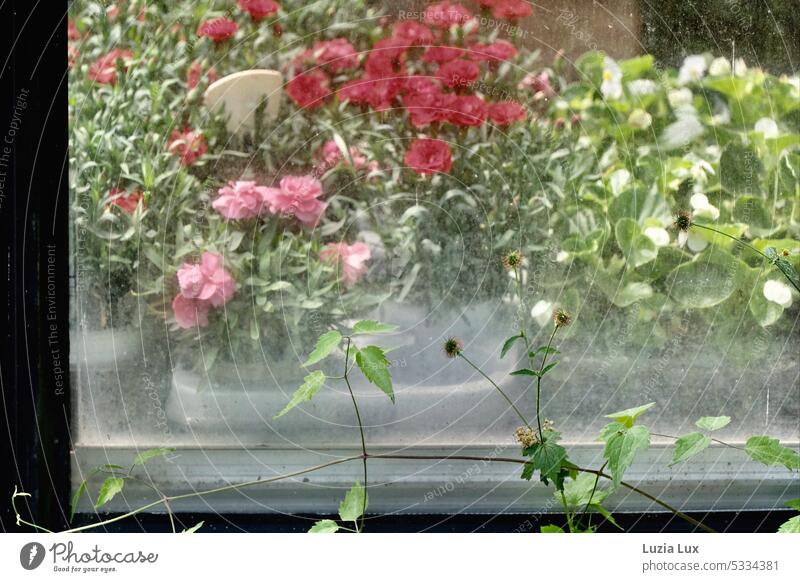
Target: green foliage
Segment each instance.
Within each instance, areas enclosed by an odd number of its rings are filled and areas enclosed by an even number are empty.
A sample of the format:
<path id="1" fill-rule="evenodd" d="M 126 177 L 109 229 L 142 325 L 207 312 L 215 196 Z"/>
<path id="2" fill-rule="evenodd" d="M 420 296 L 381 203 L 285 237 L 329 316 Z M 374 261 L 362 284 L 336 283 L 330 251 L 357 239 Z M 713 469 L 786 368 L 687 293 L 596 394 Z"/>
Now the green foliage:
<path id="1" fill-rule="evenodd" d="M 694 432 L 678 438 L 675 443 L 675 450 L 671 466 L 687 460 L 705 450 L 711 443 L 711 439 L 707 436 L 698 432 Z"/>
<path id="2" fill-rule="evenodd" d="M 745 451 L 755 461 L 768 465 L 782 465 L 791 470 L 800 469 L 800 454 L 790 448 L 782 446 L 777 439 L 766 436 L 752 436 L 747 441 L 745 445 Z"/>
<path id="3" fill-rule="evenodd" d="M 324 386 L 326 378 L 325 374 L 321 371 L 315 371 L 305 376 L 303 384 L 295 391 L 291 400 L 284 409 L 279 412 L 274 418 L 279 418 L 304 401 L 310 401 L 317 392 Z"/>
<path id="4" fill-rule="evenodd" d="M 363 515 L 368 505 L 368 499 L 366 491 L 359 481 L 356 481 L 346 495 L 339 507 L 339 516 L 344 521 L 355 521 Z"/>
<path id="5" fill-rule="evenodd" d="M 392 384 L 392 379 L 389 370 L 389 361 L 385 358 L 385 353 L 380 347 L 371 345 L 360 349 L 356 354 L 356 362 L 359 368 L 367 379 L 387 394 L 394 404 L 395 399 Z"/>
<path id="6" fill-rule="evenodd" d="M 342 340 L 342 334 L 334 329 L 321 335 L 318 339 L 315 347 L 302 366 L 306 367 L 315 364 L 329 356 L 339 345 Z"/>
<path id="7" fill-rule="evenodd" d="M 782 524 L 778 529 L 778 533 L 800 533 L 800 515 L 791 518 Z"/>
<path id="8" fill-rule="evenodd" d="M 174 448 L 170 448 L 158 447 L 160 448 L 155 448 L 144 451 L 136 455 L 133 460 L 133 465 L 144 465 L 148 461 L 155 458 L 168 455 L 176 451 Z"/>
<path id="9" fill-rule="evenodd" d="M 527 463 L 523 470 L 523 479 L 528 471 L 528 480 L 534 471 L 538 470 L 542 482 L 546 485 L 552 480 L 558 490 L 563 489 L 563 485 L 566 474 L 563 465 L 567 458 L 567 451 L 561 445 L 557 444 L 561 437 L 559 433 L 552 431 L 545 431 L 543 442 L 535 444 L 522 452 L 531 459 L 529 470 Z"/>
<path id="10" fill-rule="evenodd" d="M 104 481 L 101 487 L 96 501 L 93 507 L 98 508 L 104 505 L 113 499 L 116 495 L 122 491 L 125 483 L 124 479 L 119 477 L 107 477 Z"/>
<path id="11" fill-rule="evenodd" d="M 637 452 L 647 449 L 650 443 L 650 434 L 648 428 L 640 425 L 630 426 L 617 422 L 609 424 L 602 430 L 606 444 L 604 451 L 604 457 L 608 462 L 608 469 L 613 478 L 615 489 L 619 486 L 626 470 L 631 466 Z"/>
<path id="12" fill-rule="evenodd" d="M 508 352 L 513 346 L 517 340 L 524 338 L 524 334 L 519 334 L 510 337 L 505 341 L 502 347 L 501 352 L 500 358 L 503 359 Z"/>
<path id="13" fill-rule="evenodd" d="M 352 329 L 352 335 L 376 334 L 389 333 L 398 329 L 398 326 L 379 322 L 372 320 L 362 320 L 355 324 Z"/>
<path id="14" fill-rule="evenodd" d="M 204 524 L 204 521 L 200 520 L 198 523 L 191 527 L 183 530 L 181 533 L 186 534 L 191 534 L 195 533 L 199 530 L 201 529 Z"/>
<path id="15" fill-rule="evenodd" d="M 309 529 L 308 533 L 336 533 L 339 529 L 339 525 L 335 521 L 328 519 L 318 521 Z"/>
<path id="16" fill-rule="evenodd" d="M 655 401 L 647 404 L 617 412 L 605 415 L 606 418 L 610 418 L 627 427 L 633 426 L 639 416 L 650 409 L 651 407 L 655 405 Z"/>
<path id="17" fill-rule="evenodd" d="M 725 427 L 731 422 L 731 418 L 728 416 L 719 416 L 715 417 L 701 417 L 696 423 L 697 427 L 710 432 L 718 430 Z"/>
<path id="18" fill-rule="evenodd" d="M 540 533 L 565 533 L 564 531 L 561 527 L 554 525 L 546 525 L 540 527 Z"/>

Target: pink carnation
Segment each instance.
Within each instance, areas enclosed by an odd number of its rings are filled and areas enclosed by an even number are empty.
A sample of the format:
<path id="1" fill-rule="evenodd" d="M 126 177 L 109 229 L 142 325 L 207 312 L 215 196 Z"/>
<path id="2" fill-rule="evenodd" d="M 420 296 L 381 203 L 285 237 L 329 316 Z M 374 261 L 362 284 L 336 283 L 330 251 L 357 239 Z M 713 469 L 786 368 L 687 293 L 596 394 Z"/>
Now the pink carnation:
<path id="1" fill-rule="evenodd" d="M 499 40 L 489 45 L 478 43 L 471 46 L 470 58 L 476 61 L 498 62 L 508 60 L 514 57 L 518 51 L 510 42 Z"/>
<path id="2" fill-rule="evenodd" d="M 422 57 L 423 62 L 431 62 L 440 64 L 448 62 L 463 56 L 465 52 L 465 49 L 459 47 L 443 46 L 429 46 L 426 50 Z"/>
<path id="3" fill-rule="evenodd" d="M 320 257 L 323 261 L 332 262 L 341 262 L 341 275 L 344 286 L 349 287 L 356 283 L 366 272 L 368 268 L 366 263 L 371 257 L 371 252 L 368 246 L 363 243 L 357 243 L 350 245 L 343 243 L 331 243 L 326 245 L 320 252 Z"/>
<path id="4" fill-rule="evenodd" d="M 217 43 L 224 41 L 233 37 L 238 30 L 238 26 L 234 21 L 221 17 L 204 21 L 198 26 L 197 33 L 198 36 L 205 36 Z"/>
<path id="5" fill-rule="evenodd" d="M 279 9 L 279 5 L 272 0 L 239 0 L 238 3 L 240 8 L 248 13 L 254 22 L 258 22 L 277 13 Z"/>
<path id="6" fill-rule="evenodd" d="M 324 65 L 330 72 L 335 73 L 358 67 L 358 53 L 350 42 L 344 38 L 339 38 L 329 41 L 317 41 L 310 50 L 310 57 L 319 65 Z"/>
<path id="7" fill-rule="evenodd" d="M 495 18 L 514 20 L 526 17 L 531 15 L 533 11 L 531 3 L 525 0 L 498 0 L 492 4 L 492 13 Z"/>
<path id="8" fill-rule="evenodd" d="M 405 165 L 411 168 L 417 173 L 421 175 L 428 175 L 441 172 L 446 173 L 450 171 L 452 164 L 452 157 L 451 150 L 447 143 L 437 139 L 420 138 L 413 141 L 404 158 Z"/>
<path id="9" fill-rule="evenodd" d="M 322 106 L 330 94 L 328 77 L 320 70 L 317 70 L 300 74 L 294 77 L 287 85 L 286 89 L 287 93 L 290 97 L 299 107 L 309 109 L 315 109 Z"/>
<path id="10" fill-rule="evenodd" d="M 191 166 L 198 159 L 207 152 L 207 145 L 203 136 L 199 131 L 186 129 L 182 132 L 175 130 L 171 133 L 167 148 L 170 153 L 180 156 L 182 165 L 187 166 Z"/>
<path id="11" fill-rule="evenodd" d="M 216 308 L 223 305 L 234 295 L 236 288 L 236 282 L 228 271 L 223 268 L 223 260 L 220 255 L 209 252 L 203 252 L 200 264 L 184 263 L 176 273 L 183 298 L 207 302 Z"/>
<path id="12" fill-rule="evenodd" d="M 350 161 L 343 155 L 342 151 L 334 140 L 328 140 L 322 147 L 317 157 L 320 161 L 321 169 L 326 169 L 332 167 L 341 162 L 348 166 L 351 159 L 353 164 L 356 169 L 361 169 L 367 166 L 367 159 L 355 145 L 348 148 Z"/>
<path id="13" fill-rule="evenodd" d="M 485 122 L 488 115 L 488 105 L 479 97 L 471 95 L 454 97 L 449 104 L 448 119 L 452 124 L 462 126 L 480 126 Z"/>
<path id="14" fill-rule="evenodd" d="M 318 199 L 323 194 L 321 182 L 312 176 L 287 176 L 281 179 L 279 188 L 265 188 L 264 201 L 269 205 L 271 213 L 294 216 L 302 223 L 307 226 L 315 226 L 320 219 L 327 207 L 327 203 Z"/>
<path id="15" fill-rule="evenodd" d="M 480 74 L 480 69 L 476 63 L 462 59 L 458 59 L 444 63 L 440 66 L 437 72 L 437 77 L 446 85 L 451 88 L 462 87 L 471 83 L 477 80 Z"/>
<path id="16" fill-rule="evenodd" d="M 427 26 L 412 20 L 404 20 L 396 23 L 393 28 L 393 36 L 405 41 L 410 45 L 426 45 L 432 43 L 434 39 L 433 34 Z"/>
<path id="17" fill-rule="evenodd" d="M 433 4 L 427 7 L 424 12 L 425 16 L 425 22 L 430 25 L 442 29 L 448 29 L 453 26 L 463 26 L 474 17 L 469 10 L 459 4 L 452 4 L 449 0 L 445 0 L 437 4 Z"/>
<path id="18" fill-rule="evenodd" d="M 108 53 L 100 57 L 90 65 L 88 72 L 89 79 L 101 84 L 109 84 L 114 85 L 117 81 L 117 61 L 121 61 L 125 64 L 124 69 L 127 70 L 127 61 L 133 60 L 133 54 L 130 50 L 118 49 L 113 49 Z"/>
<path id="19" fill-rule="evenodd" d="M 208 302 L 200 300 L 186 298 L 182 293 L 177 294 L 172 303 L 173 313 L 178 326 L 184 329 L 190 329 L 196 327 L 204 327 L 208 325 L 209 321 L 208 316 L 210 305 Z"/>
<path id="20" fill-rule="evenodd" d="M 250 219 L 259 216 L 264 208 L 264 199 L 268 189 L 263 186 L 258 186 L 254 181 L 238 181 L 232 182 L 218 190 L 219 196 L 213 201 L 212 206 L 224 217 L 231 220 Z"/>
<path id="21" fill-rule="evenodd" d="M 489 118 L 497 125 L 508 125 L 517 121 L 525 120 L 526 116 L 526 111 L 522 105 L 513 101 L 504 101 L 494 103 L 489 105 L 488 114 Z"/>

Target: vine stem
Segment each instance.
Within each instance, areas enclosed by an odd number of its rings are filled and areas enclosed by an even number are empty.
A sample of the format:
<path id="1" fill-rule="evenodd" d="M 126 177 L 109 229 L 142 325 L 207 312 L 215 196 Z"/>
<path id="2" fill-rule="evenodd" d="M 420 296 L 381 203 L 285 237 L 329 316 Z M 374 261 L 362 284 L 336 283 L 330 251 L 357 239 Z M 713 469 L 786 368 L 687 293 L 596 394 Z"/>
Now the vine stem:
<path id="1" fill-rule="evenodd" d="M 745 448 L 730 444 L 718 439 L 711 437 L 709 437 L 710 440 L 717 443 L 725 446 L 731 448 L 743 451 L 747 450 Z M 680 438 L 676 436 L 652 432 L 650 434 L 654 436 L 676 440 Z"/>
<path id="2" fill-rule="evenodd" d="M 539 443 L 544 442 L 543 432 L 541 422 L 540 407 L 541 385 L 543 372 L 546 364 L 547 358 L 551 348 L 552 342 L 559 327 L 558 325 L 555 325 L 544 353 L 542 363 L 537 380 L 536 407 L 536 413 L 537 425 L 539 433 Z"/>
<path id="3" fill-rule="evenodd" d="M 464 355 L 463 351 L 459 351 L 458 356 L 460 357 L 489 382 L 503 397 L 526 426 L 530 429 L 530 424 L 526 418 L 504 391 L 487 375 L 466 356 Z"/>
<path id="4" fill-rule="evenodd" d="M 588 500 L 581 514 L 578 519 L 579 524 L 587 513 L 597 489 L 598 484 L 599 482 L 600 476 L 598 473 L 595 477 L 594 483 Z M 608 464 L 608 461 L 605 461 L 601 467 L 599 471 L 602 472 Z M 591 527 L 591 514 L 589 517 L 589 527 Z"/>
<path id="5" fill-rule="evenodd" d="M 363 424 L 359 408 L 349 380 L 349 372 L 348 368 L 351 343 L 351 338 L 348 336 L 347 341 L 343 378 L 346 384 L 352 400 L 359 428 L 362 450 L 364 485 L 364 493 L 361 516 L 360 525 L 357 525 L 357 531 L 363 531 L 365 519 L 366 505 L 367 507 L 368 480 L 367 451 Z"/>

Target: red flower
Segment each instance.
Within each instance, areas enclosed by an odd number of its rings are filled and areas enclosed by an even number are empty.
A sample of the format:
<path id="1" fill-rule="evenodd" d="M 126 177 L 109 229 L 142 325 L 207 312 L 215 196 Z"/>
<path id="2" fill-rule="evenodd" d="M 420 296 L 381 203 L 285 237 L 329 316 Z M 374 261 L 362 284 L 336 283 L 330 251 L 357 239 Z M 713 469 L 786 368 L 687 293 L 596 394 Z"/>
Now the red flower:
<path id="1" fill-rule="evenodd" d="M 140 201 L 144 209 L 143 193 L 139 191 L 127 192 L 121 188 L 113 188 L 108 194 L 110 204 L 118 207 L 127 213 L 132 214 L 136 209 Z"/>
<path id="2" fill-rule="evenodd" d="M 446 85 L 452 88 L 464 86 L 477 80 L 480 74 L 480 68 L 473 62 L 460 59 L 441 64 L 437 72 L 437 77 Z"/>
<path id="3" fill-rule="evenodd" d="M 480 126 L 485 122 L 488 115 L 488 106 L 479 96 L 469 96 L 455 96 L 453 100 L 449 103 L 450 109 L 448 116 L 448 121 L 454 125 L 465 126 Z"/>
<path id="4" fill-rule="evenodd" d="M 379 41 L 374 44 L 372 50 L 367 57 L 364 68 L 368 76 L 373 78 L 388 77 L 395 77 L 404 72 L 404 56 L 405 52 L 409 47 L 407 42 L 401 39 L 391 38 Z"/>
<path id="5" fill-rule="evenodd" d="M 473 18 L 472 13 L 466 8 L 458 4 L 451 4 L 449 0 L 445 0 L 437 4 L 430 5 L 424 12 L 426 23 L 434 27 L 447 30 L 452 26 L 464 26 L 464 24 Z"/>
<path id="6" fill-rule="evenodd" d="M 172 131 L 167 147 L 169 152 L 180 156 L 182 165 L 187 166 L 193 165 L 195 161 L 207 152 L 207 145 L 204 138 L 200 132 L 192 130 L 186 129 L 182 132 L 175 130 Z"/>
<path id="7" fill-rule="evenodd" d="M 426 45 L 432 43 L 434 40 L 433 32 L 426 26 L 413 20 L 405 20 L 396 23 L 393 28 L 393 36 L 406 42 L 410 45 Z"/>
<path id="8" fill-rule="evenodd" d="M 414 141 L 404 157 L 404 163 L 420 175 L 426 175 L 441 172 L 447 173 L 451 168 L 452 164 L 452 157 L 450 148 L 447 143 L 436 139 L 421 138 Z"/>
<path id="9" fill-rule="evenodd" d="M 258 22 L 265 18 L 272 16 L 277 13 L 280 7 L 277 3 L 272 0 L 238 0 L 239 7 L 250 14 L 252 21 Z"/>
<path id="10" fill-rule="evenodd" d="M 356 68 L 358 65 L 358 53 L 350 42 L 343 38 L 339 38 L 329 41 L 317 41 L 310 50 L 310 56 L 316 64 L 326 66 L 330 72 L 335 73 L 348 69 Z"/>
<path id="11" fill-rule="evenodd" d="M 322 106 L 330 94 L 328 77 L 321 71 L 316 70 L 310 72 L 302 73 L 294 77 L 287 85 L 287 92 L 290 97 L 299 107 L 309 109 L 315 109 Z"/>
<path id="12" fill-rule="evenodd" d="M 417 95 L 431 93 L 439 93 L 441 89 L 439 81 L 432 77 L 419 75 L 410 75 L 403 80 L 402 92 L 406 95 Z"/>
<path id="13" fill-rule="evenodd" d="M 103 84 L 115 84 L 117 81 L 117 60 L 127 61 L 133 58 L 133 53 L 129 50 L 115 49 L 100 57 L 89 66 L 88 77 L 95 82 Z"/>
<path id="14" fill-rule="evenodd" d="M 200 24 L 197 30 L 197 35 L 209 37 L 215 42 L 222 42 L 234 36 L 238 29 L 238 25 L 231 20 L 221 17 L 205 21 Z"/>
<path id="15" fill-rule="evenodd" d="M 531 15 L 533 11 L 530 3 L 524 0 L 497 0 L 493 4 L 492 9 L 492 13 L 495 18 L 510 19 L 517 19 L 526 17 Z"/>
<path id="16" fill-rule="evenodd" d="M 68 18 L 68 40 L 77 40 L 81 38 L 80 32 L 72 20 Z"/>
<path id="17" fill-rule="evenodd" d="M 72 68 L 79 57 L 80 56 L 80 52 L 72 43 L 68 43 L 68 68 Z"/>
<path id="18" fill-rule="evenodd" d="M 369 86 L 369 79 L 358 79 L 349 82 L 338 89 L 337 95 L 340 100 L 349 102 L 355 104 L 368 104 Z"/>
<path id="19" fill-rule="evenodd" d="M 394 100 L 399 93 L 403 82 L 399 79 L 374 78 L 366 81 L 365 95 L 366 101 L 371 107 L 377 111 L 382 111 L 392 108 Z"/>
<path id="20" fill-rule="evenodd" d="M 508 125 L 517 121 L 525 120 L 527 114 L 523 106 L 516 102 L 512 101 L 503 101 L 490 104 L 488 108 L 488 115 L 492 122 L 498 125 Z"/>
<path id="21" fill-rule="evenodd" d="M 457 47 L 441 46 L 432 46 L 427 48 L 422 57 L 423 62 L 432 62 L 440 64 L 448 62 L 459 58 L 463 56 L 465 52 L 465 49 Z"/>
<path id="22" fill-rule="evenodd" d="M 516 56 L 518 51 L 510 42 L 499 40 L 489 45 L 477 43 L 472 46 L 469 56 L 472 60 L 479 61 L 496 62 L 508 60 Z"/>
<path id="23" fill-rule="evenodd" d="M 453 102 L 456 96 L 435 91 L 429 93 L 411 94 L 404 97 L 403 102 L 408 111 L 411 124 L 417 128 L 423 128 L 435 122 L 440 122 L 448 120 L 451 112 Z"/>
<path id="24" fill-rule="evenodd" d="M 199 83 L 202 76 L 202 68 L 199 61 L 194 61 L 187 71 L 187 85 L 189 89 L 195 88 Z M 206 73 L 205 76 L 209 85 L 215 82 L 219 78 L 214 67 L 210 67 Z"/>
<path id="25" fill-rule="evenodd" d="M 518 87 L 521 89 L 531 89 L 536 95 L 540 94 L 545 97 L 551 97 L 556 93 L 551 84 L 549 74 L 546 70 L 538 74 L 530 73 L 519 83 Z"/>

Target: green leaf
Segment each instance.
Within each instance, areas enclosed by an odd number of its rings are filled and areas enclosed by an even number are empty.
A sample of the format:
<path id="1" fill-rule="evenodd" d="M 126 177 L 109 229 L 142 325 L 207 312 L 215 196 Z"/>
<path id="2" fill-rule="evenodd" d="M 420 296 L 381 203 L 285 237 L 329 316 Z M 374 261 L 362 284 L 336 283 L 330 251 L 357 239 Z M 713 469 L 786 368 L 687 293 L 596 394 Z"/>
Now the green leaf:
<path id="1" fill-rule="evenodd" d="M 196 524 L 188 529 L 184 529 L 181 533 L 186 534 L 192 534 L 196 532 L 204 525 L 204 521 L 201 521 Z"/>
<path id="2" fill-rule="evenodd" d="M 339 526 L 334 520 L 326 519 L 316 522 L 308 531 L 308 533 L 334 533 L 339 530 Z"/>
<path id="3" fill-rule="evenodd" d="M 707 436 L 699 432 L 695 432 L 681 437 L 676 440 L 675 445 L 676 446 L 673 459 L 670 465 L 674 465 L 682 462 L 698 454 L 707 448 L 711 443 L 711 439 Z"/>
<path id="4" fill-rule="evenodd" d="M 535 469 L 533 464 L 528 462 L 523 465 L 523 470 L 521 476 L 522 479 L 530 481 L 533 475 Z"/>
<path id="5" fill-rule="evenodd" d="M 558 364 L 558 362 L 554 362 L 546 366 L 540 371 L 538 375 L 542 377 L 553 368 Z"/>
<path id="6" fill-rule="evenodd" d="M 800 515 L 791 518 L 780 526 L 777 533 L 800 533 Z"/>
<path id="7" fill-rule="evenodd" d="M 176 451 L 174 448 L 166 448 L 160 447 L 146 450 L 136 455 L 133 461 L 133 465 L 143 465 L 151 459 L 162 456 L 168 455 Z"/>
<path id="8" fill-rule="evenodd" d="M 112 500 L 115 495 L 122 491 L 124 484 L 124 479 L 117 477 L 107 477 L 103 483 L 99 492 L 97 500 L 94 506 L 97 509 Z"/>
<path id="9" fill-rule="evenodd" d="M 725 147 L 720 157 L 719 168 L 720 183 L 724 189 L 733 194 L 759 193 L 760 176 L 763 171 L 763 165 L 755 152 L 751 147 L 732 142 Z"/>
<path id="10" fill-rule="evenodd" d="M 562 479 L 561 473 L 562 463 L 567 457 L 567 451 L 561 446 L 556 443 L 561 438 L 558 433 L 553 432 L 547 433 L 543 443 L 537 444 L 530 448 L 533 452 L 531 458 L 534 469 L 540 471 L 540 479 L 546 486 L 550 480 L 554 481 L 557 485 Z M 557 489 L 563 488 L 563 485 Z"/>
<path id="11" fill-rule="evenodd" d="M 603 516 L 603 518 L 619 529 L 621 530 L 623 529 L 615 520 L 612 515 L 608 510 L 598 503 L 592 503 L 589 507 L 590 510 L 593 510 Z"/>
<path id="12" fill-rule="evenodd" d="M 798 511 L 800 511 L 800 498 L 796 498 L 798 499 L 793 499 L 788 501 L 784 503 L 784 505 L 790 508 L 792 508 Z"/>
<path id="13" fill-rule="evenodd" d="M 597 476 L 589 473 L 580 473 L 576 478 L 566 482 L 564 486 L 564 497 L 569 507 L 581 509 L 590 501 L 590 496 L 597 480 Z M 600 484 L 598 481 L 598 485 L 592 496 L 592 503 L 601 503 L 609 493 L 605 490 L 599 488 Z M 561 503 L 561 494 L 557 491 L 554 495 L 557 501 Z"/>
<path id="14" fill-rule="evenodd" d="M 565 532 L 561 527 L 554 525 L 546 525 L 540 527 L 540 533 L 565 533 Z"/>
<path id="15" fill-rule="evenodd" d="M 365 490 L 358 480 L 356 481 L 346 495 L 339 507 L 339 512 L 340 518 L 344 521 L 355 521 L 362 516 L 367 506 L 368 502 Z"/>
<path id="16" fill-rule="evenodd" d="M 340 343 L 342 339 L 341 333 L 335 330 L 331 330 L 321 335 L 318 339 L 315 347 L 304 364 L 302 365 L 305 367 L 312 365 L 328 357 Z"/>
<path id="17" fill-rule="evenodd" d="M 502 359 L 508 352 L 517 340 L 524 338 L 523 334 L 518 334 L 507 339 L 502 346 L 500 358 Z"/>
<path id="18" fill-rule="evenodd" d="M 312 398 L 324 385 L 326 377 L 322 371 L 317 370 L 304 377 L 304 382 L 295 392 L 291 400 L 283 410 L 273 418 L 281 417 L 293 408 L 305 401 L 310 401 Z"/>
<path id="19" fill-rule="evenodd" d="M 727 426 L 731 422 L 731 418 L 728 416 L 720 416 L 716 417 L 701 417 L 696 423 L 696 427 L 709 431 L 715 431 Z"/>
<path id="20" fill-rule="evenodd" d="M 667 277 L 665 283 L 671 297 L 682 306 L 692 308 L 705 308 L 715 306 L 729 298 L 739 286 L 747 274 L 748 268 L 746 264 L 723 249 L 712 245 L 705 251 L 698 255 L 690 262 L 679 265 Z"/>
<path id="21" fill-rule="evenodd" d="M 72 522 L 77 508 L 78 503 L 82 495 L 87 492 L 87 485 L 85 480 L 81 482 L 81 483 L 71 498 L 70 513 L 69 521 Z"/>
<path id="22" fill-rule="evenodd" d="M 395 398 L 393 391 L 391 375 L 388 368 L 389 363 L 385 356 L 385 352 L 381 348 L 371 345 L 359 350 L 356 355 L 356 362 L 358 366 L 367 379 L 378 387 L 389 396 L 394 404 Z"/>
<path id="23" fill-rule="evenodd" d="M 608 436 L 604 453 L 604 457 L 608 462 L 608 467 L 613 479 L 615 488 L 619 486 L 625 472 L 631 465 L 637 452 L 648 448 L 650 443 L 650 434 L 648 428 L 640 425 L 627 427 L 619 422 L 608 426 L 615 426 L 615 430 L 605 431 Z"/>
<path id="24" fill-rule="evenodd" d="M 631 218 L 622 218 L 616 223 L 615 232 L 617 243 L 625 258 L 628 264 L 634 268 L 639 267 L 655 259 L 658 253 L 658 249 L 653 241 L 648 237 L 643 234 L 641 229 L 635 220 Z"/>
<path id="25" fill-rule="evenodd" d="M 352 335 L 369 334 L 376 334 L 393 332 L 399 327 L 395 325 L 381 323 L 374 320 L 362 320 L 355 324 L 352 329 Z"/>
<path id="26" fill-rule="evenodd" d="M 510 375 L 515 376 L 523 375 L 530 376 L 539 376 L 539 372 L 524 368 L 525 369 L 521 369 L 511 372 Z"/>
<path id="27" fill-rule="evenodd" d="M 745 452 L 755 461 L 768 465 L 784 465 L 788 470 L 800 469 L 800 454 L 793 450 L 781 445 L 778 440 L 767 436 L 752 436 L 747 441 L 745 445 Z"/>
<path id="28" fill-rule="evenodd" d="M 655 401 L 650 403 L 636 407 L 631 408 L 621 411 L 605 415 L 606 418 L 611 418 L 623 425 L 627 427 L 632 427 L 638 417 L 655 405 Z"/>
<path id="29" fill-rule="evenodd" d="M 558 354 L 561 352 L 555 348 L 545 345 L 544 345 L 537 348 L 536 350 L 529 352 L 529 358 L 535 358 L 538 354 L 542 353 L 551 354 Z"/>

